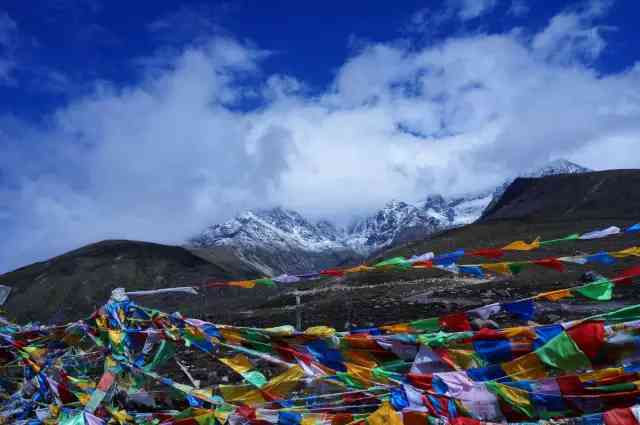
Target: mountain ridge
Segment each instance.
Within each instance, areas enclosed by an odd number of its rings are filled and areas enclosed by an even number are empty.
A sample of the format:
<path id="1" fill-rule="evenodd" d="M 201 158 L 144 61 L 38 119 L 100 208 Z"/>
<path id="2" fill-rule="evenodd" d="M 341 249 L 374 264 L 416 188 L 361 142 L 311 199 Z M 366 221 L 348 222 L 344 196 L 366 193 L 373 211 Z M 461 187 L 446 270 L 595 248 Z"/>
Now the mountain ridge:
<path id="1" fill-rule="evenodd" d="M 408 241 L 424 238 L 440 231 L 469 224 L 480 218 L 485 210 L 496 204 L 514 179 L 508 179 L 493 190 L 480 191 L 464 196 L 444 196 L 440 194 L 433 194 L 415 203 L 393 200 L 389 201 L 379 210 L 342 229 L 327 220 L 312 222 L 295 211 L 281 207 L 270 209 L 243 212 L 234 218 L 223 223 L 211 225 L 187 242 L 187 248 L 202 250 L 225 247 L 236 252 L 239 257 L 246 257 L 251 266 L 269 274 L 318 269 L 363 260 L 374 253 Z M 587 168 L 563 159 L 559 159 L 523 173 L 527 177 L 538 177 L 560 174 L 572 174 L 588 172 Z"/>

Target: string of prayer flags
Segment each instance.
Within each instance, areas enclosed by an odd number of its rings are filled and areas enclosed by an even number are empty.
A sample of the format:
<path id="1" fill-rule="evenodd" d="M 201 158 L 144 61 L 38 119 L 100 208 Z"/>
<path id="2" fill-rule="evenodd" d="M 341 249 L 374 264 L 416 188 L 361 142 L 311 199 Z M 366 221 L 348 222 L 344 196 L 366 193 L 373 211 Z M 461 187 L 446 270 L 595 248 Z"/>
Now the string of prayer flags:
<path id="1" fill-rule="evenodd" d="M 471 264 L 459 264 L 460 259 L 466 255 L 496 260 L 502 258 L 508 251 L 530 251 L 548 245 L 577 240 L 588 240 L 619 235 L 623 233 L 618 226 L 610 226 L 604 229 L 596 230 L 582 234 L 576 233 L 559 238 L 542 241 L 538 238 L 530 242 L 519 240 L 512 242 L 501 248 L 482 248 L 468 251 L 460 249 L 447 253 L 436 255 L 432 252 L 414 255 L 408 258 L 399 256 L 380 261 L 371 266 L 363 264 L 346 268 L 333 268 L 314 272 L 298 274 L 284 274 L 270 278 L 224 282 L 210 281 L 201 287 L 222 287 L 227 286 L 245 288 L 253 288 L 257 286 L 273 286 L 277 284 L 292 283 L 324 277 L 342 277 L 347 274 L 372 272 L 390 269 L 399 271 L 415 269 L 429 269 L 433 268 L 456 274 L 461 273 L 480 279 L 485 279 L 485 271 L 500 274 L 514 275 L 520 273 L 529 263 L 560 272 L 565 272 L 565 263 L 570 263 L 583 265 L 593 263 L 608 265 L 614 264 L 617 258 L 626 258 L 632 256 L 640 256 L 640 247 L 636 246 L 613 252 L 599 252 L 595 254 L 553 257 L 524 261 L 505 261 L 493 263 Z M 624 233 L 632 233 L 640 230 L 640 223 L 627 228 Z"/>

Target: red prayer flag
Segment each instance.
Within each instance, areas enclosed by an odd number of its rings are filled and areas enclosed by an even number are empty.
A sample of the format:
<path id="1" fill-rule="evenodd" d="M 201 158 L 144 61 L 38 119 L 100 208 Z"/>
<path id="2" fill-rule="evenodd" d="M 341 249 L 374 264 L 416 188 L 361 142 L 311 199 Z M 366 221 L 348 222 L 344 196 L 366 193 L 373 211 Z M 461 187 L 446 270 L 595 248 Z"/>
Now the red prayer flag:
<path id="1" fill-rule="evenodd" d="M 596 359 L 605 340 L 605 333 L 604 322 L 600 321 L 593 321 L 579 324 L 566 331 L 566 332 L 576 344 L 585 354 L 590 360 Z"/>
<path id="2" fill-rule="evenodd" d="M 618 408 L 620 409 L 615 409 L 605 412 L 603 417 L 605 425 L 638 425 L 638 421 L 636 420 L 634 415 L 630 408 Z"/>
<path id="3" fill-rule="evenodd" d="M 452 332 L 456 332 L 469 331 L 472 329 L 469 321 L 465 312 L 459 312 L 457 313 L 453 313 L 443 316 L 439 317 L 439 323 L 441 328 L 446 331 Z"/>
<path id="4" fill-rule="evenodd" d="M 450 422 L 453 425 L 480 425 L 481 423 L 479 420 L 472 418 L 460 416 L 451 419 Z"/>
<path id="5" fill-rule="evenodd" d="M 564 272 L 565 270 L 564 264 L 557 259 L 555 258 L 544 258 L 546 259 L 542 259 L 533 261 L 533 263 L 537 265 L 555 270 L 559 272 Z"/>
<path id="6" fill-rule="evenodd" d="M 343 270 L 335 269 L 328 269 L 320 272 L 321 275 L 328 276 L 334 276 L 339 277 L 344 276 L 345 272 Z"/>
<path id="7" fill-rule="evenodd" d="M 491 259 L 496 259 L 501 257 L 504 255 L 504 251 L 500 249 L 496 248 L 488 248 L 484 249 L 481 249 L 470 252 L 470 255 L 483 257 Z"/>
<path id="8" fill-rule="evenodd" d="M 632 278 L 640 276 L 640 266 L 635 266 L 630 268 L 623 271 L 620 275 L 613 279 L 613 282 L 617 285 L 632 284 Z"/>

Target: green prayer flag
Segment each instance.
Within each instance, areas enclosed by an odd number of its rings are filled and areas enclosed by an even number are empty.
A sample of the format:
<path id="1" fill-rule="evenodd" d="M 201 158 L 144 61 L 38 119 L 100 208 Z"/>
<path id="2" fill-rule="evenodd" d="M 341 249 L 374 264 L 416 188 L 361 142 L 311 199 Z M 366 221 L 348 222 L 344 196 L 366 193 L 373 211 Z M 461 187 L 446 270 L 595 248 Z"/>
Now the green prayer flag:
<path id="1" fill-rule="evenodd" d="M 577 240 L 581 234 L 575 233 L 562 238 L 539 242 L 540 246 L 549 245 L 566 241 Z"/>
<path id="2" fill-rule="evenodd" d="M 606 301 L 611 300 L 613 292 L 613 283 L 605 279 L 581 287 L 575 288 L 576 292 L 588 298 L 595 300 L 602 301 Z"/>
<path id="3" fill-rule="evenodd" d="M 385 378 L 391 378 L 402 379 L 403 375 L 395 372 L 389 371 L 384 368 L 380 367 L 375 367 L 371 371 L 374 378 L 378 380 L 382 380 Z"/>
<path id="4" fill-rule="evenodd" d="M 438 316 L 433 318 L 430 318 L 418 320 L 413 321 L 408 324 L 415 329 L 422 332 L 436 332 L 440 330 L 440 325 Z"/>
<path id="5" fill-rule="evenodd" d="M 262 285 L 270 287 L 275 287 L 276 285 L 274 281 L 270 278 L 263 278 L 259 279 L 255 279 L 256 285 Z"/>
<path id="6" fill-rule="evenodd" d="M 411 266 L 411 262 L 410 262 L 403 257 L 395 257 L 390 259 L 374 264 L 374 267 L 380 268 L 383 267 L 401 267 L 406 268 Z"/>
<path id="7" fill-rule="evenodd" d="M 353 379 L 353 377 L 346 372 L 337 372 L 335 376 L 346 385 L 351 388 L 363 389 L 364 388 L 360 383 Z"/>
<path id="8" fill-rule="evenodd" d="M 507 265 L 511 273 L 515 275 L 516 274 L 520 273 L 522 269 L 524 264 L 521 262 L 511 262 L 507 264 Z"/>
<path id="9" fill-rule="evenodd" d="M 262 388 L 265 384 L 266 386 L 267 381 L 266 377 L 260 372 L 256 370 L 253 370 L 242 374 L 243 378 L 250 383 L 258 388 Z"/>
<path id="10" fill-rule="evenodd" d="M 562 332 L 541 347 L 534 351 L 542 363 L 559 370 L 572 372 L 577 370 L 590 368 L 591 364 L 588 358 L 569 336 L 566 332 Z"/>
<path id="11" fill-rule="evenodd" d="M 439 331 L 441 332 L 424 334 L 419 336 L 418 340 L 421 344 L 426 345 L 432 347 L 440 347 L 456 341 L 470 338 L 473 336 L 473 332 L 457 332 L 451 333 L 445 332 Z"/>

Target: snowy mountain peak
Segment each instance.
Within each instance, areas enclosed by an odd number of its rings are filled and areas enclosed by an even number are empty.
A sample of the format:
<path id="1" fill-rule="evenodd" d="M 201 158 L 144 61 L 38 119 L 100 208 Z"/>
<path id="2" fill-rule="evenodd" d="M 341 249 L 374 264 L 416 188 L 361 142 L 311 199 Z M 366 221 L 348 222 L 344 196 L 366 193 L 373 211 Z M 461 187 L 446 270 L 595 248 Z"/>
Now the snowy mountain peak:
<path id="1" fill-rule="evenodd" d="M 375 251 L 404 241 L 426 237 L 438 231 L 471 223 L 475 221 L 500 198 L 513 179 L 509 179 L 492 191 L 479 192 L 465 196 L 449 197 L 438 194 L 432 194 L 422 201 L 414 204 L 392 199 L 381 209 L 370 216 L 357 221 L 346 229 L 339 228 L 325 219 L 314 223 L 306 219 L 298 212 L 280 207 L 253 211 L 246 211 L 225 223 L 210 226 L 190 241 L 191 246 L 201 247 L 226 246 L 237 248 L 244 253 L 254 253 L 253 261 L 264 270 L 288 271 L 323 265 L 333 266 L 348 258 L 363 258 Z M 586 172 L 591 170 L 566 160 L 559 159 L 522 174 L 521 177 L 540 177 L 549 175 Z M 271 255 L 257 257 L 256 251 L 273 253 Z M 304 263 L 310 258 L 314 260 L 309 263 Z"/>
<path id="2" fill-rule="evenodd" d="M 575 174 L 588 172 L 592 170 L 572 162 L 565 159 L 556 159 L 542 166 L 522 174 L 521 177 L 541 177 L 550 175 L 567 174 Z"/>

